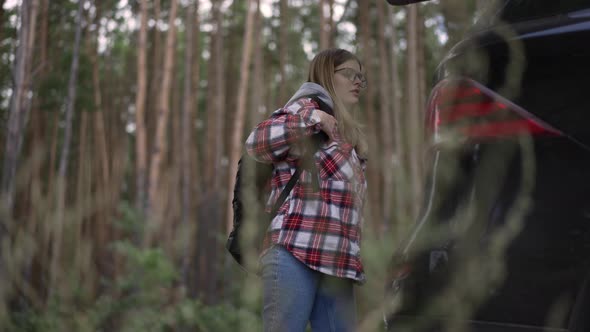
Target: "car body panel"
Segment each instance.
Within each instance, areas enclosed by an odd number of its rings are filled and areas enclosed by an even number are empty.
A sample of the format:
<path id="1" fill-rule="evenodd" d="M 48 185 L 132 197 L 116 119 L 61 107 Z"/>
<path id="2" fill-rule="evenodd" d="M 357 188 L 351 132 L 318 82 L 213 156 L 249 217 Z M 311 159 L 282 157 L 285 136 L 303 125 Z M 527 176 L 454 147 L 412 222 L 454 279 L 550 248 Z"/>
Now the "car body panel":
<path id="1" fill-rule="evenodd" d="M 392 279 L 388 286 L 391 315 L 385 315 L 389 328 L 394 331 L 453 331 L 451 322 L 461 322 L 472 331 L 587 331 L 590 327 L 590 290 L 587 285 L 590 278 L 590 103 L 587 80 L 590 75 L 590 25 L 590 3 L 568 0 L 574 12 L 545 17 L 509 22 L 491 19 L 494 25 L 478 29 L 453 48 L 441 62 L 435 82 L 466 80 L 512 109 L 513 113 L 550 127 L 556 135 L 529 134 L 477 139 L 453 136 L 448 140 L 431 139 L 429 173 L 422 212 L 414 227 L 396 251 L 390 267 Z M 408 326 L 408 321 L 420 323 Z"/>

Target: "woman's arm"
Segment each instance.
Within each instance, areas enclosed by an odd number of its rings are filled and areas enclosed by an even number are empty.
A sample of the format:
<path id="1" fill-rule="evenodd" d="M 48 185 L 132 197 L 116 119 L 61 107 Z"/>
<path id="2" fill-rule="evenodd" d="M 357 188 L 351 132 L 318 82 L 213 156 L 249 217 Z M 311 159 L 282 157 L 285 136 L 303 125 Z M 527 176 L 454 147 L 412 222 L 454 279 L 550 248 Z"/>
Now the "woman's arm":
<path id="1" fill-rule="evenodd" d="M 297 101 L 284 108 L 275 111 L 270 118 L 258 124 L 251 133 L 246 142 L 246 148 L 248 153 L 257 160 L 264 162 L 277 162 L 286 159 L 295 143 L 299 142 L 304 138 L 312 136 L 320 131 L 321 111 L 316 109 L 316 105 L 309 99 L 305 98 Z"/>

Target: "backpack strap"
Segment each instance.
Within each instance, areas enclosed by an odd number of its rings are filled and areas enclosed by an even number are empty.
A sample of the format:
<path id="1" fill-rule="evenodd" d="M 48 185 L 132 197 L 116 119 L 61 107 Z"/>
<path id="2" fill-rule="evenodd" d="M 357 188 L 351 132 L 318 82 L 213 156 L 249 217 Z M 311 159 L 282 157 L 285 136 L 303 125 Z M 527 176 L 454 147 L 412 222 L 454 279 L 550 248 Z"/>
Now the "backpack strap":
<path id="1" fill-rule="evenodd" d="M 292 190 L 300 176 L 302 171 L 301 167 L 298 166 L 295 172 L 291 177 L 289 181 L 281 193 L 279 197 L 276 201 L 271 211 L 271 218 L 274 218 L 277 214 L 279 209 L 283 204 Z"/>
<path id="2" fill-rule="evenodd" d="M 278 212 L 279 209 L 283 204 L 298 180 L 302 172 L 302 167 L 300 164 L 273 206 L 271 213 L 271 217 L 274 218 Z M 319 192 L 319 174 L 317 167 L 313 161 L 313 154 L 309 156 L 305 156 L 303 164 L 309 169 L 310 167 L 312 187 L 314 192 Z M 333 111 L 331 107 L 322 101 L 317 94 L 311 94 L 313 95 L 301 96 L 301 98 L 310 98 L 317 103 L 320 109 L 333 116 Z M 321 141 L 327 139 L 327 135 L 320 133 L 313 136 L 314 144 L 316 151 Z"/>
<path id="3" fill-rule="evenodd" d="M 304 162 L 310 170 L 311 174 L 311 183 L 313 192 L 319 192 L 319 172 L 313 160 L 313 154 L 304 157 L 305 161 Z M 307 95 L 306 97 L 310 98 L 318 105 L 319 109 L 325 112 L 330 115 L 334 116 L 333 110 L 328 104 L 324 102 L 320 99 L 318 94 Z M 329 140 L 329 138 L 327 134 L 323 132 L 320 132 L 312 136 L 311 140 L 314 147 L 314 152 L 317 151 L 322 143 Z"/>
<path id="4" fill-rule="evenodd" d="M 334 116 L 334 113 L 332 108 L 326 103 L 320 99 L 318 94 L 314 94 L 307 96 L 317 103 L 320 109 L 321 110 L 333 116 Z"/>

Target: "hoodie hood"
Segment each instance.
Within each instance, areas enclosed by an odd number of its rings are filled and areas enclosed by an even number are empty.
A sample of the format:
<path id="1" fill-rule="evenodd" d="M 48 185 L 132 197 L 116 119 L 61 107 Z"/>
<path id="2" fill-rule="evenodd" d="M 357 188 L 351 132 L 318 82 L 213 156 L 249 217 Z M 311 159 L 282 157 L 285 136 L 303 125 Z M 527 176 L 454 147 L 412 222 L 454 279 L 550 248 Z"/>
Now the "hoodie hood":
<path id="1" fill-rule="evenodd" d="M 304 82 L 300 87 L 294 95 L 290 99 L 286 104 L 287 105 L 302 97 L 316 95 L 320 100 L 326 104 L 332 109 L 334 108 L 333 102 L 328 92 L 320 85 L 315 83 L 309 82 Z"/>

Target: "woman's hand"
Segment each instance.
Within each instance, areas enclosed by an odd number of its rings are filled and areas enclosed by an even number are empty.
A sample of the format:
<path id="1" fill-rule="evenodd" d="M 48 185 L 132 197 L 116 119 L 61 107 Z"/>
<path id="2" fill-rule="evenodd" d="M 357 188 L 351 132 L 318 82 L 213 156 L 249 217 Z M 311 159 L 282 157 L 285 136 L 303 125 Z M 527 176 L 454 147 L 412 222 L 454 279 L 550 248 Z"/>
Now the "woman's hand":
<path id="1" fill-rule="evenodd" d="M 320 129 L 328 135 L 331 142 L 335 137 L 334 133 L 335 134 L 337 130 L 337 120 L 331 115 L 325 112 L 320 110 L 315 110 L 320 112 L 318 112 L 320 120 L 319 125 L 320 123 Z"/>

